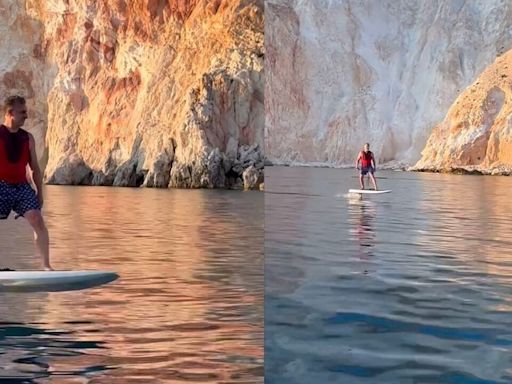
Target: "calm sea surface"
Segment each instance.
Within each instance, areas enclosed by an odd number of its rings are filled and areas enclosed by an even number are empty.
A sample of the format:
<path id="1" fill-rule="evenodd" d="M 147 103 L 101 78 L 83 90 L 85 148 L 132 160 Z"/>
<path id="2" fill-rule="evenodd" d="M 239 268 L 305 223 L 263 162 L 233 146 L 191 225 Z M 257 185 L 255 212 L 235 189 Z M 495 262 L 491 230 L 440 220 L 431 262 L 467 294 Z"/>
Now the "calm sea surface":
<path id="1" fill-rule="evenodd" d="M 97 288 L 80 291 L 49 293 L 0 293 L 0 382 L 17 383 L 263 383 L 263 252 L 264 194 L 259 192 L 47 186 L 44 213 L 50 233 L 53 266 L 58 269 L 88 269 L 116 271 L 120 276 L 117 281 Z M 34 257 L 31 231 L 23 219 L 13 220 L 12 216 L 7 221 L 0 221 L 1 266 L 17 269 L 39 269 L 39 261 Z"/>
<path id="2" fill-rule="evenodd" d="M 265 216 L 265 375 L 267 383 L 391 383 L 512 383 L 512 178 L 393 172 L 378 172 L 380 189 L 391 189 L 392 193 L 360 199 L 345 196 L 349 188 L 358 188 L 356 173 L 351 170 L 269 167 L 266 171 Z"/>

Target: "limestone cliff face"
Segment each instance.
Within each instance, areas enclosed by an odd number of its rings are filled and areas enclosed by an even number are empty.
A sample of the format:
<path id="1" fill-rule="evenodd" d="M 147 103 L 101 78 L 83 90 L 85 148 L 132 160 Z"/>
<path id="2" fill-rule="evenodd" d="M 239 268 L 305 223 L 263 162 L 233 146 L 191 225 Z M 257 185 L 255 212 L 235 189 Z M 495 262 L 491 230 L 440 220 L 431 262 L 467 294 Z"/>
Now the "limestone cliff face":
<path id="1" fill-rule="evenodd" d="M 271 161 L 278 163 L 322 163 L 332 165 L 353 164 L 358 151 L 366 141 L 370 142 L 379 162 L 395 161 L 410 165 L 416 163 L 434 127 L 441 122 L 455 99 L 498 56 L 512 47 L 512 2 L 497 0 L 482 1 L 446 0 L 317 0 L 268 0 L 265 7 L 266 75 L 265 97 L 267 145 L 266 154 Z"/>
<path id="2" fill-rule="evenodd" d="M 43 25 L 40 21 L 33 18 L 27 13 L 25 5 L 23 1 L 0 0 L 0 97 L 2 101 L 7 96 L 13 94 L 21 94 L 26 97 L 29 108 L 29 118 L 26 128 L 33 133 L 38 145 L 38 153 L 44 164 L 46 157 L 46 152 L 44 143 L 47 123 L 48 107 L 46 97 L 51 87 L 51 71 L 47 70 L 41 48 L 40 42 L 42 38 Z M 3 122 L 3 115 L 0 115 L 0 122 Z"/>
<path id="3" fill-rule="evenodd" d="M 446 171 L 460 170 L 477 171 L 484 173 L 512 173 L 512 50 L 497 58 L 494 63 L 484 70 L 474 83 L 461 93 L 449 110 L 443 122 L 436 126 L 429 139 L 420 160 L 412 169 L 419 170 Z"/>
<path id="4" fill-rule="evenodd" d="M 164 187 L 240 187 L 243 179 L 254 181 L 249 187 L 256 188 L 263 180 L 263 5 L 261 0 L 132 0 L 80 0 L 24 1 L 0 0 L 0 4 L 16 10 L 18 17 L 8 23 L 13 30 L 19 29 L 20 20 L 34 29 L 31 33 L 25 25 L 19 34 L 27 46 L 15 45 L 23 58 L 37 68 L 25 87 L 6 87 L 5 92 L 17 91 L 28 96 L 31 105 L 48 103 L 47 115 L 43 107 L 34 108 L 42 124 L 31 123 L 30 129 L 45 138 L 49 156 L 42 158 L 48 183 Z M 29 66 L 21 60 L 12 59 L 14 63 L 9 69 L 9 76 L 19 78 L 14 71 L 19 67 L 26 76 Z"/>

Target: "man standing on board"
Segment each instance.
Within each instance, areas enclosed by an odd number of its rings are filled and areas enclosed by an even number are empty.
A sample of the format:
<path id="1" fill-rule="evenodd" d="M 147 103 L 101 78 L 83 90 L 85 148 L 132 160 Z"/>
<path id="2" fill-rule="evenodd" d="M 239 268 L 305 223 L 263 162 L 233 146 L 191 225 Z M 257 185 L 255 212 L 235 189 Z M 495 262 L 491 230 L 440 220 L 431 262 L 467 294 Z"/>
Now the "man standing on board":
<path id="1" fill-rule="evenodd" d="M 356 169 L 360 170 L 360 177 L 359 175 L 360 185 L 361 189 L 364 190 L 364 175 L 369 174 L 373 184 L 375 190 L 377 190 L 377 185 L 374 173 L 376 169 L 375 159 L 373 154 L 370 150 L 370 144 L 366 143 L 364 146 L 362 151 L 360 151 L 356 160 Z M 359 168 L 359 164 L 361 161 L 361 168 Z"/>
<path id="2" fill-rule="evenodd" d="M 3 104 L 4 123 L 0 125 L 0 219 L 6 219 L 13 210 L 17 216 L 23 216 L 31 226 L 34 231 L 34 238 L 36 249 L 41 258 L 43 270 L 52 270 L 49 259 L 49 235 L 41 213 L 43 202 L 42 175 L 37 159 L 34 138 L 32 134 L 21 128 L 27 118 L 27 111 L 25 98 L 18 96 L 12 96 L 7 98 Z M 32 188 L 27 176 L 30 170 L 37 192 Z"/>

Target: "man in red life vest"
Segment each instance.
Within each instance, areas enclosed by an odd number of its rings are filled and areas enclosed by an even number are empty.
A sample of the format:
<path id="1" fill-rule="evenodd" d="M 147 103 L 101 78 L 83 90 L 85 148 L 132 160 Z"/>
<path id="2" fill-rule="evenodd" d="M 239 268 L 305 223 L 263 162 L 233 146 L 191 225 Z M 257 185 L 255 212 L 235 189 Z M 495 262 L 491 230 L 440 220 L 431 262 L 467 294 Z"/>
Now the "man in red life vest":
<path id="1" fill-rule="evenodd" d="M 360 177 L 359 177 L 361 189 L 364 189 L 364 175 L 369 174 L 373 184 L 375 190 L 377 190 L 377 185 L 376 180 L 374 176 L 374 173 L 376 169 L 375 159 L 373 153 L 369 149 L 371 144 L 367 143 L 364 146 L 362 151 L 360 151 L 356 160 L 356 168 L 360 170 Z M 361 168 L 359 168 L 359 162 L 361 162 Z"/>
<path id="2" fill-rule="evenodd" d="M 21 128 L 27 118 L 27 111 L 25 99 L 19 96 L 11 96 L 6 99 L 3 105 L 4 123 L 0 125 L 0 219 L 6 219 L 13 210 L 17 216 L 23 216 L 33 228 L 36 248 L 42 260 L 42 267 L 46 270 L 52 270 L 49 260 L 49 236 L 41 212 L 43 202 L 42 175 L 38 163 L 35 147 L 35 142 L 32 134 Z M 38 193 L 32 188 L 27 176 L 30 169 Z"/>

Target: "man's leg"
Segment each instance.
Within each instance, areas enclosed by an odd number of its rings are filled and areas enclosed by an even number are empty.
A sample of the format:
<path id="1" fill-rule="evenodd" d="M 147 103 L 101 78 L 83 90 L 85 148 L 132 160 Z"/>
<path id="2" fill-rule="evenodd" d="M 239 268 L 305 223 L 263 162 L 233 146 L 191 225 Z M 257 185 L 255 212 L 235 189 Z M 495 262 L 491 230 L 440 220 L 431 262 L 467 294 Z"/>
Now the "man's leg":
<path id="1" fill-rule="evenodd" d="M 362 172 L 360 172 L 359 181 L 360 181 L 360 185 L 361 189 L 365 190 L 364 189 L 364 176 Z"/>
<path id="2" fill-rule="evenodd" d="M 41 213 L 41 207 L 35 192 L 28 183 L 23 185 L 18 185 L 15 192 L 16 196 L 16 203 L 13 208 L 13 210 L 17 215 L 22 216 L 28 221 L 34 231 L 34 240 L 36 249 L 41 258 L 43 270 L 53 270 L 50 264 L 49 251 L 49 235 Z"/>
<path id="3" fill-rule="evenodd" d="M 377 185 L 375 177 L 373 171 L 372 171 L 370 172 L 369 173 L 370 177 L 372 181 L 374 188 L 377 192 L 378 189 L 377 188 Z"/>
<path id="4" fill-rule="evenodd" d="M 49 255 L 49 235 L 40 210 L 34 210 L 36 209 L 25 212 L 23 215 L 27 220 L 33 229 L 34 231 L 34 239 L 36 248 L 42 261 L 42 265 L 45 270 L 53 270 L 50 264 Z"/>

